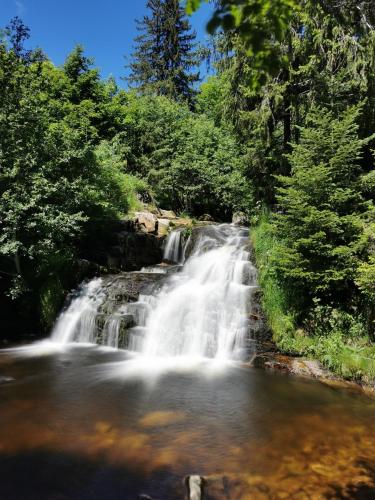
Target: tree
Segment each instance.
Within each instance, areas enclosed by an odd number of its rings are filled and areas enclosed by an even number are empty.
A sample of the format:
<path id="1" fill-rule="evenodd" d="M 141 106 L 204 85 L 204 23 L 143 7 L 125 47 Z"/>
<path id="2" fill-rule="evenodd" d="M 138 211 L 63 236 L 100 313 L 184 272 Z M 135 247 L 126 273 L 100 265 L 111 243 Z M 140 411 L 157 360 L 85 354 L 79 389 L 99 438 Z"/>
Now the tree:
<path id="1" fill-rule="evenodd" d="M 252 179 L 256 195 L 265 205 L 272 206 L 275 202 L 275 191 L 277 184 L 277 175 L 290 175 L 290 165 L 287 158 L 291 142 L 299 142 L 300 126 L 304 125 L 308 110 L 315 105 L 320 105 L 333 111 L 336 115 L 350 106 L 363 102 L 364 106 L 360 122 L 359 136 L 366 137 L 375 129 L 375 86 L 374 31 L 350 17 L 347 5 L 351 0 L 336 1 L 334 9 L 323 8 L 323 2 L 300 1 L 300 9 L 294 12 L 281 41 L 273 40 L 274 49 L 278 51 L 280 65 L 275 66 L 278 70 L 275 76 L 266 73 L 257 63 L 255 54 L 249 55 L 241 35 L 235 30 L 230 30 L 223 36 L 224 40 L 218 47 L 222 54 L 218 67 L 220 85 L 219 105 L 217 114 L 232 125 L 240 141 L 247 150 L 247 176 Z M 361 164 L 367 170 L 372 169 L 373 161 L 370 144 L 365 148 Z M 365 19 L 372 19 L 367 12 Z"/>
<path id="2" fill-rule="evenodd" d="M 368 140 L 361 140 L 358 136 L 358 120 L 361 112 L 359 106 L 349 108 L 337 118 L 328 109 L 316 108 L 309 113 L 298 144 L 294 143 L 289 159 L 292 168 L 290 177 L 279 177 L 282 186 L 278 190 L 279 213 L 275 217 L 275 225 L 281 244 L 278 250 L 278 258 L 275 264 L 284 282 L 301 306 L 311 306 L 313 298 L 318 298 L 325 303 L 336 304 L 341 307 L 350 302 L 355 288 L 354 283 L 361 255 L 364 251 L 366 244 L 362 218 L 368 207 L 358 190 L 358 183 L 361 171 L 359 164 L 364 145 Z"/>
<path id="3" fill-rule="evenodd" d="M 84 55 L 84 49 L 81 45 L 77 45 L 67 57 L 63 66 L 64 71 L 71 83 L 72 92 L 71 97 L 72 102 L 77 103 L 86 99 L 95 99 L 97 93 L 100 86 L 99 81 L 99 71 L 92 68 L 93 63 L 93 59 L 89 58 Z"/>
<path id="4" fill-rule="evenodd" d="M 199 74 L 191 71 L 197 64 L 197 56 L 194 50 L 195 33 L 191 31 L 191 27 L 178 0 L 149 0 L 147 6 L 150 11 L 150 16 L 145 16 L 142 21 L 138 21 L 138 30 L 142 33 L 135 39 L 136 49 L 132 56 L 134 61 L 130 64 L 131 73 L 128 79 L 129 84 L 134 84 L 141 94 L 164 95 L 177 100 L 181 99 L 191 102 L 195 93 L 194 84 L 199 78 Z"/>
<path id="5" fill-rule="evenodd" d="M 19 305 L 27 303 L 50 324 L 64 294 L 64 287 L 75 285 L 69 272 L 87 242 L 93 235 L 104 234 L 110 221 L 127 212 L 134 190 L 132 180 L 124 173 L 124 165 L 117 162 L 114 154 L 111 162 L 103 153 L 105 146 L 100 141 L 113 137 L 118 130 L 120 119 L 123 115 L 122 100 L 112 82 L 100 82 L 97 70 L 90 67 L 91 63 L 79 47 L 70 55 L 64 68 L 57 68 L 48 60 L 35 61 L 34 53 L 25 60 L 5 39 L 0 45 L 0 260 L 1 292 L 14 298 Z"/>
<path id="6" fill-rule="evenodd" d="M 22 21 L 18 16 L 15 16 L 5 28 L 5 33 L 10 43 L 10 47 L 14 53 L 17 58 L 21 58 L 26 61 L 30 58 L 32 51 L 25 50 L 24 45 L 25 41 L 30 38 L 30 30 Z"/>

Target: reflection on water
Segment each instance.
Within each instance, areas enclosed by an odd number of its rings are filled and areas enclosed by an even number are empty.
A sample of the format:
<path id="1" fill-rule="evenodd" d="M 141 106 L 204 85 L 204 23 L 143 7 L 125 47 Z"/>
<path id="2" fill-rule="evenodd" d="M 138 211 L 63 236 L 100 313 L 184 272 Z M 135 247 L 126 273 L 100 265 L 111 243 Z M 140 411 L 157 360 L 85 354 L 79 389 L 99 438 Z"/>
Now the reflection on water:
<path id="1" fill-rule="evenodd" d="M 276 499 L 375 498 L 375 402 L 360 396 L 354 396 L 308 381 L 268 374 L 262 371 L 233 365 L 211 373 L 207 366 L 192 366 L 177 372 L 172 365 L 159 372 L 152 385 L 148 383 L 153 371 L 147 370 L 143 379 L 141 365 L 136 359 L 127 360 L 125 352 L 77 346 L 56 352 L 46 350 L 33 357 L 21 352 L 0 352 L 0 377 L 9 377 L 0 387 L 0 497 L 9 500 L 78 499 L 135 499 L 142 493 L 154 499 L 183 499 L 183 476 L 196 473 L 206 477 L 207 498 L 224 499 Z M 130 376 L 136 363 L 139 377 Z"/>

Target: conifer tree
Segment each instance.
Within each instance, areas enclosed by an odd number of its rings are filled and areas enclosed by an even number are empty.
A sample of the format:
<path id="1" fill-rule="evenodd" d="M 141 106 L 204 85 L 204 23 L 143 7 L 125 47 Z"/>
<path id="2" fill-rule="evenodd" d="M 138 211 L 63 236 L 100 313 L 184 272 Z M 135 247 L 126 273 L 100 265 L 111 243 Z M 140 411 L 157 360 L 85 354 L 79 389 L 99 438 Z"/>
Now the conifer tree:
<path id="1" fill-rule="evenodd" d="M 148 0 L 147 4 L 150 14 L 138 22 L 138 29 L 141 33 L 135 40 L 136 48 L 133 54 L 133 61 L 130 65 L 131 72 L 128 82 L 133 85 L 143 94 L 165 95 L 174 99 L 191 101 L 195 93 L 193 84 L 199 80 L 199 73 L 191 71 L 197 64 L 197 56 L 194 50 L 194 42 L 196 35 L 193 31 L 178 0 Z"/>
<path id="2" fill-rule="evenodd" d="M 278 249 L 278 261 L 276 265 L 282 276 L 299 297 L 307 299 L 317 297 L 327 302 L 335 300 L 341 305 L 353 291 L 353 283 L 360 255 L 366 243 L 363 233 L 362 215 L 369 208 L 357 188 L 361 170 L 359 165 L 364 146 L 370 139 L 360 139 L 358 135 L 358 122 L 362 106 L 349 107 L 338 119 L 329 110 L 322 108 L 313 108 L 307 116 L 305 127 L 301 127 L 301 135 L 299 144 L 293 144 L 293 149 L 289 157 L 292 169 L 291 177 L 279 177 L 282 186 L 278 190 L 278 200 L 280 212 L 276 217 L 276 229 L 282 243 Z"/>

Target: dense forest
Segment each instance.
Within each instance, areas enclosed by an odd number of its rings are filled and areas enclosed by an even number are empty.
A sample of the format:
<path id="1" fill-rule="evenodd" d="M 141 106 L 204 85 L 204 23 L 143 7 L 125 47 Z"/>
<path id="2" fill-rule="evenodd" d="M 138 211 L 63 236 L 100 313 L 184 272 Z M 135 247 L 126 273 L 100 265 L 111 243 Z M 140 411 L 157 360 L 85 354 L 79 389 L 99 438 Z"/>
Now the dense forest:
<path id="1" fill-rule="evenodd" d="M 220 1 L 208 26 L 210 41 L 206 47 L 197 46 L 187 13 L 199 8 L 199 1 L 189 1 L 186 9 L 176 0 L 148 0 L 148 16 L 138 21 L 139 35 L 136 40 L 125 91 L 113 79 L 103 80 L 82 46 L 75 47 L 61 67 L 55 66 L 41 49 L 27 50 L 31 31 L 16 17 L 3 30 L 0 45 L 0 303 L 26 317 L 36 314 L 45 328 L 50 326 L 71 283 L 76 264 L 88 245 L 105 236 L 111 223 L 132 213 L 144 200 L 195 218 L 208 213 L 218 221 L 231 221 L 233 213 L 242 212 L 250 224 L 263 295 L 263 306 L 277 346 L 285 352 L 313 356 L 343 376 L 366 379 L 375 377 L 375 214 L 373 202 L 375 190 L 374 158 L 375 140 L 375 11 L 372 1 L 280 0 Z M 202 81 L 198 69 L 205 58 L 213 75 Z"/>

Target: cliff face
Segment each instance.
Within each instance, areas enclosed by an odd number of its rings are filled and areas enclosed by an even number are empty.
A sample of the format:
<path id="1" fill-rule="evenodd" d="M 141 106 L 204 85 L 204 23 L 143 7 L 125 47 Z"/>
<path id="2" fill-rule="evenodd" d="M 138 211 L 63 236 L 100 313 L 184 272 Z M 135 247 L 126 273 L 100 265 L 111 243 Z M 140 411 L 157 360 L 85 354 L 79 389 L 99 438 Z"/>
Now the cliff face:
<path id="1" fill-rule="evenodd" d="M 179 225 L 184 225 L 186 221 L 177 217 L 173 212 L 154 208 L 153 212 L 147 211 L 136 212 L 132 218 L 121 221 L 116 221 L 112 226 L 106 238 L 94 242 L 86 247 L 82 255 L 84 259 L 98 264 L 104 267 L 110 271 L 133 271 L 140 270 L 142 267 L 154 265 L 161 262 L 163 254 L 163 244 L 166 236 L 170 228 Z"/>

